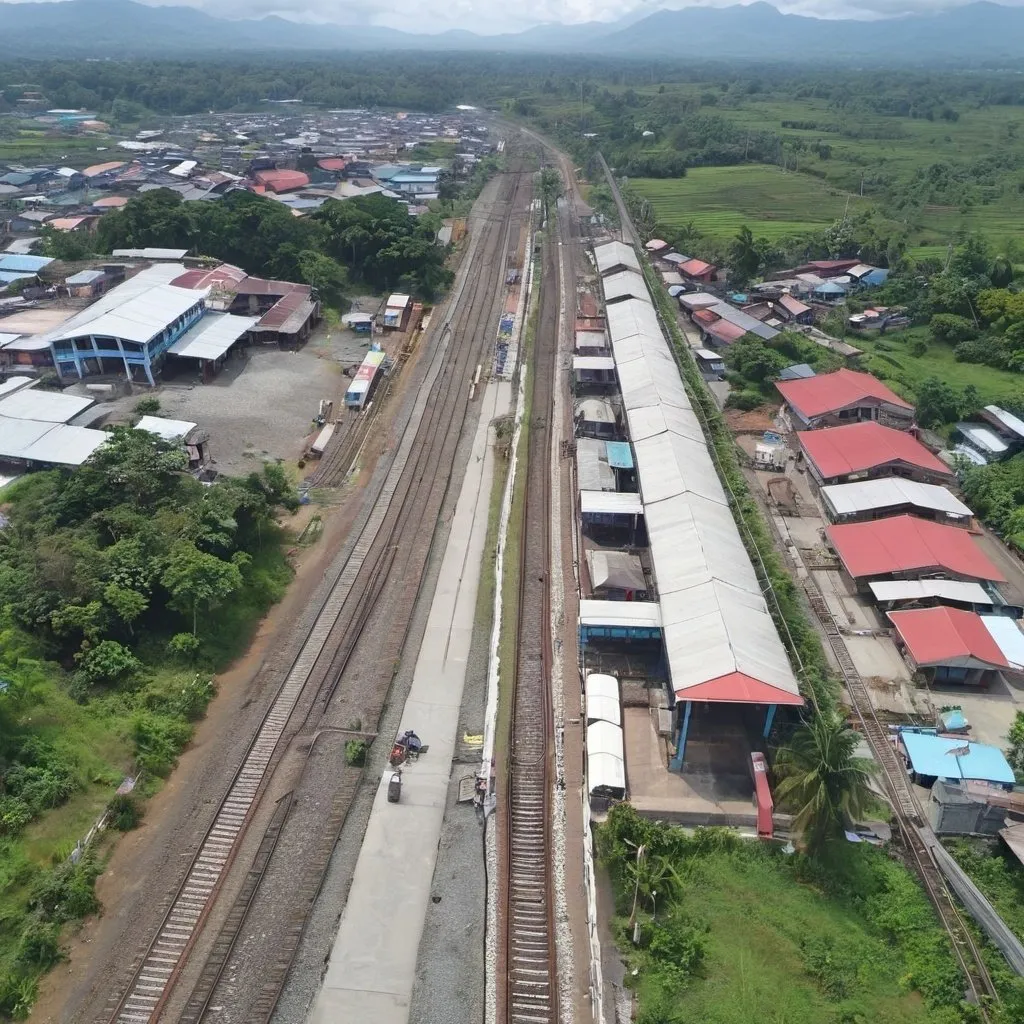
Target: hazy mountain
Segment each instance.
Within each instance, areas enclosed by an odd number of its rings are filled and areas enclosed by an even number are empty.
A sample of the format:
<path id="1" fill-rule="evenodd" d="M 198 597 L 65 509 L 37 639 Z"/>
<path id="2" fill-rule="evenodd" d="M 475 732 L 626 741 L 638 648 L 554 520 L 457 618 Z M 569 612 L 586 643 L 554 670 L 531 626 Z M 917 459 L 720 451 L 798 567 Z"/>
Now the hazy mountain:
<path id="1" fill-rule="evenodd" d="M 1024 58 L 1024 10 L 981 1 L 942 12 L 869 22 L 818 19 L 781 13 L 767 3 L 721 8 L 690 8 L 630 17 L 613 24 L 540 25 L 518 34 L 480 36 L 460 29 L 436 35 L 420 35 L 367 26 L 302 25 L 276 17 L 230 21 L 187 7 L 151 7 L 125 0 L 74 0 L 61 3 L 0 3 L 0 53 L 13 56 L 103 56 L 130 57 L 248 51 L 402 50 L 448 50 L 603 53 L 620 56 L 678 57 L 689 61 L 752 60 L 767 62 L 852 62 L 860 64 L 919 64 L 938 61 L 963 63 Z"/>

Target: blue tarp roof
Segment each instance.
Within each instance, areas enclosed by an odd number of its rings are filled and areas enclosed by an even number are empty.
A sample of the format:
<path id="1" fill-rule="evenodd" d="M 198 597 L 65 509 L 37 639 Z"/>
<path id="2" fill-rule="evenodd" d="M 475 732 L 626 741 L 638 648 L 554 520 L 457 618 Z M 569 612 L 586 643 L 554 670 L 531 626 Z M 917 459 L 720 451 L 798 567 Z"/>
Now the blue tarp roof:
<path id="1" fill-rule="evenodd" d="M 628 442 L 615 442 L 609 441 L 605 443 L 607 447 L 608 462 L 611 467 L 618 469 L 630 470 L 634 468 L 634 464 L 631 446 Z"/>
<path id="2" fill-rule="evenodd" d="M 35 273 L 6 271 L 0 270 L 0 284 L 5 286 L 19 280 L 35 278 Z"/>
<path id="3" fill-rule="evenodd" d="M 1015 780 L 1014 773 L 1002 752 L 996 747 L 968 741 L 964 739 L 945 738 L 932 734 L 901 730 L 901 737 L 910 759 L 913 770 L 920 775 L 943 778 L 980 780 L 1012 785 Z M 957 756 L 948 752 L 960 750 L 969 746 L 969 753 Z"/>
<path id="4" fill-rule="evenodd" d="M 52 262 L 52 258 L 40 256 L 13 254 L 2 254 L 0 258 L 0 270 L 5 272 L 36 273 Z"/>
<path id="5" fill-rule="evenodd" d="M 837 295 L 846 293 L 846 289 L 842 286 L 834 282 L 826 282 L 813 288 L 814 294 L 826 294 Z"/>
<path id="6" fill-rule="evenodd" d="M 945 729 L 948 730 L 963 729 L 967 727 L 967 720 L 961 708 L 956 708 L 949 711 L 943 712 L 939 715 Z"/>

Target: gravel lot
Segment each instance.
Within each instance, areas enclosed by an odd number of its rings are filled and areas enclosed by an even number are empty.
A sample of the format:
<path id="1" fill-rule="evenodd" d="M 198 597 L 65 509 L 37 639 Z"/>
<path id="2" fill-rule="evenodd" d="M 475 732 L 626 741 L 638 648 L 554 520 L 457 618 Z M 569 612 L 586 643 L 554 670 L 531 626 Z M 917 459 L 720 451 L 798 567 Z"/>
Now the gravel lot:
<path id="1" fill-rule="evenodd" d="M 342 369 L 362 360 L 370 340 L 347 330 L 321 325 L 301 350 L 285 351 L 270 347 L 254 347 L 229 361 L 213 381 L 204 385 L 181 376 L 154 389 L 135 389 L 133 394 L 105 404 L 108 422 L 127 421 L 140 397 L 156 396 L 162 404 L 159 415 L 195 422 L 210 434 L 210 453 L 219 472 L 229 475 L 246 474 L 265 460 L 296 460 L 304 449 L 321 397 L 340 401 L 347 381 Z"/>

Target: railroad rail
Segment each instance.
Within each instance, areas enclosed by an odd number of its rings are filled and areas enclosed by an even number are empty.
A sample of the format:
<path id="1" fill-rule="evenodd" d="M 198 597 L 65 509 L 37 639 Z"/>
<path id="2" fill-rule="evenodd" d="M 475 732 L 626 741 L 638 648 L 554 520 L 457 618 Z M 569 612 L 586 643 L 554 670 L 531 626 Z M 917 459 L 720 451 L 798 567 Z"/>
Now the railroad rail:
<path id="1" fill-rule="evenodd" d="M 552 891 L 549 818 L 553 752 L 553 729 L 551 699 L 550 532 L 551 493 L 550 438 L 554 389 L 557 379 L 558 306 L 559 286 L 556 263 L 550 250 L 545 251 L 539 322 L 534 342 L 531 410 L 529 423 L 526 486 L 520 547 L 518 616 L 510 751 L 507 763 L 504 828 L 503 879 L 505 986 L 502 1020 L 508 1024 L 556 1024 L 559 1018 L 554 939 L 554 895 Z"/>
<path id="2" fill-rule="evenodd" d="M 840 667 L 854 711 L 881 767 L 903 840 L 918 875 L 950 938 L 953 950 L 969 989 L 969 993 L 985 1020 L 989 1019 L 982 997 L 998 1000 L 998 995 L 981 953 L 948 888 L 925 839 L 925 835 L 930 832 L 886 729 L 878 719 L 868 691 L 852 660 L 841 633 L 827 604 L 815 585 L 807 579 L 802 586 Z"/>
<path id="3" fill-rule="evenodd" d="M 435 517 L 428 525 L 426 545 L 415 545 L 425 558 L 439 506 L 447 488 L 453 457 L 468 405 L 470 365 L 482 344 L 480 322 L 497 303 L 493 264 L 501 264 L 487 255 L 506 243 L 513 210 L 522 202 L 525 175 L 512 173 L 502 183 L 501 215 L 489 221 L 472 253 L 482 252 L 485 272 L 464 277 L 448 308 L 455 311 L 441 329 L 441 356 L 427 373 L 417 404 L 421 419 L 416 430 L 404 434 L 385 480 L 342 570 L 326 597 L 267 712 L 147 952 L 135 968 L 128 988 L 103 1019 L 121 1024 L 144 1024 L 158 1019 L 218 895 L 273 767 L 280 759 L 283 738 L 320 722 L 337 688 L 361 632 L 387 582 L 397 573 L 398 584 L 412 584 L 406 573 L 417 561 L 410 557 L 397 564 L 398 537 L 409 530 L 414 509 L 433 508 Z M 227 942 L 215 943 L 209 969 L 204 969 L 188 1004 L 194 1019 L 204 1019 L 209 997 L 234 946 Z M 244 920 L 277 843 L 274 835 L 259 873 L 238 912 Z M 290 962 L 278 955 L 274 972 L 282 984 Z M 293 717 L 301 697 L 306 711 L 297 727 Z M 268 1018 L 274 1007 L 265 999 L 260 1009 Z M 378 698 L 383 705 L 390 679 L 390 672 Z M 288 930 L 297 946 L 302 928 Z M 344 816 L 331 822 L 336 835 Z"/>

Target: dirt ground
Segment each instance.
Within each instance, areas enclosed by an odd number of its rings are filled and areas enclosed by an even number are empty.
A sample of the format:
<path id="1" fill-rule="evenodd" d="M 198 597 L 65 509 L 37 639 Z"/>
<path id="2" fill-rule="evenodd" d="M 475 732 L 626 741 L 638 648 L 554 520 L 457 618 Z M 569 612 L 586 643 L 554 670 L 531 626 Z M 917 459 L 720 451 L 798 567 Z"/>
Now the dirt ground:
<path id="1" fill-rule="evenodd" d="M 227 475 L 246 474 L 264 461 L 281 459 L 290 462 L 298 459 L 316 428 L 313 422 L 321 399 L 331 399 L 340 404 L 348 379 L 342 371 L 361 361 L 370 344 L 371 337 L 321 323 L 305 346 L 296 351 L 285 351 L 272 347 L 253 347 L 232 358 L 208 385 L 182 375 L 153 389 L 133 388 L 133 393 L 103 404 L 107 412 L 105 422 L 129 422 L 139 398 L 154 396 L 161 402 L 159 416 L 195 422 L 210 435 L 209 448 L 215 469 Z"/>

